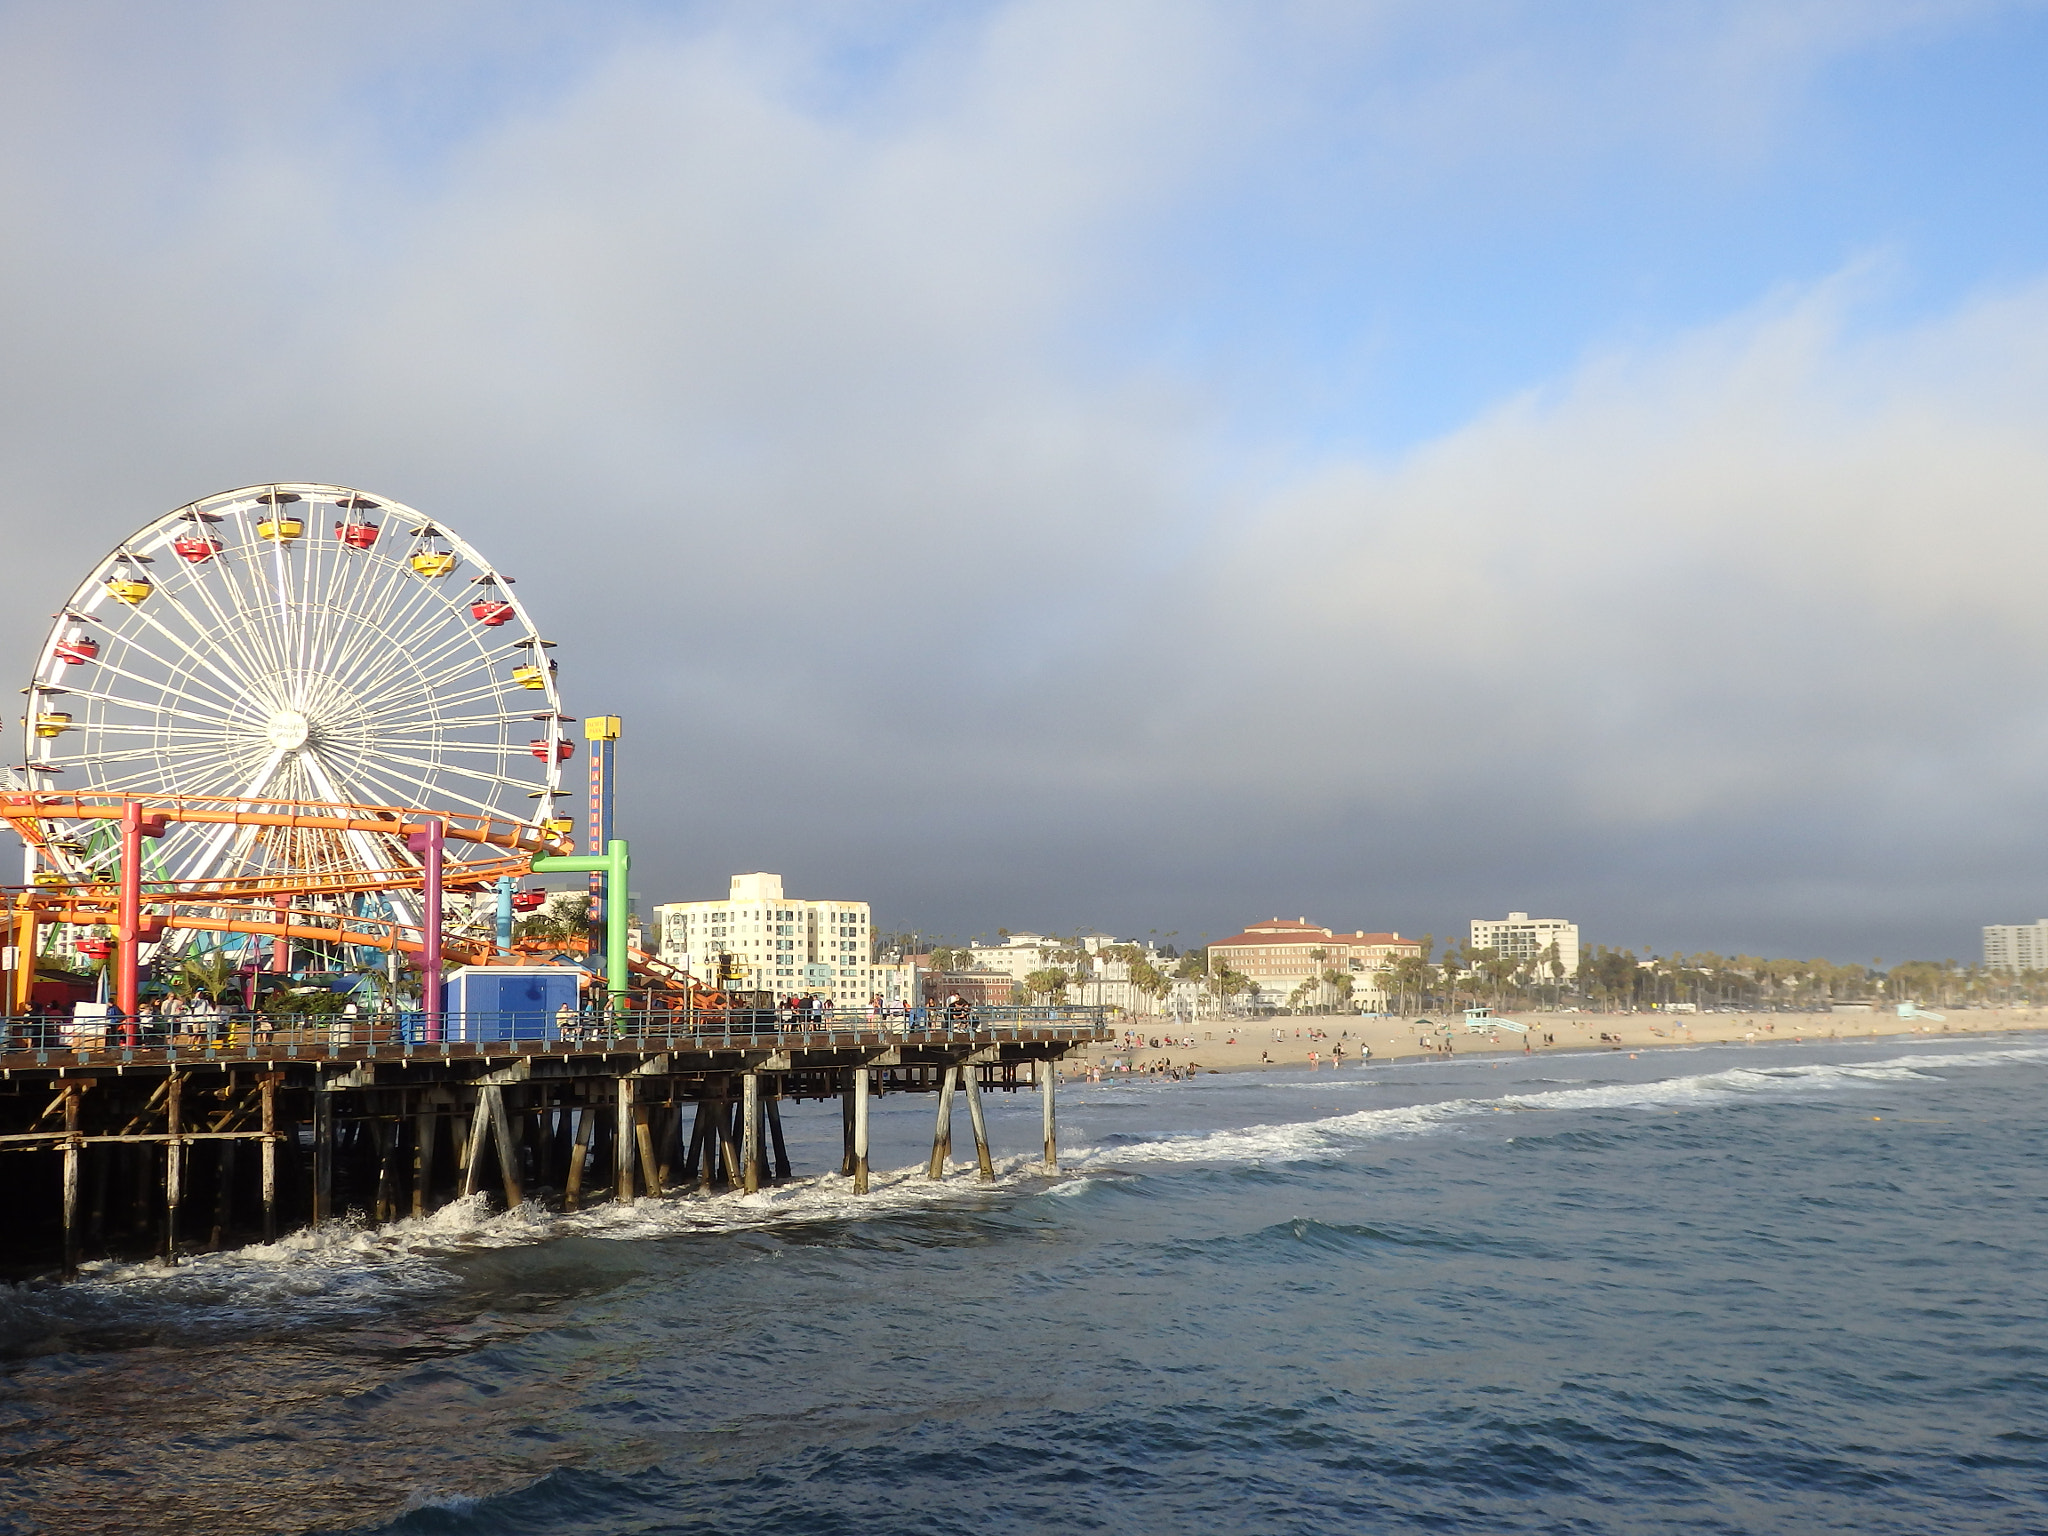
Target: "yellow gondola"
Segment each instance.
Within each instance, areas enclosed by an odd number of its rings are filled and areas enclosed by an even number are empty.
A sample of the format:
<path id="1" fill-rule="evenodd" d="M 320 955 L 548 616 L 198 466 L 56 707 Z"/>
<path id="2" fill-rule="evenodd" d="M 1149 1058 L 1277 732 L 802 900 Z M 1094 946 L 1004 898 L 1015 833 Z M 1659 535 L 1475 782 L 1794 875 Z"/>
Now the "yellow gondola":
<path id="1" fill-rule="evenodd" d="M 415 573 L 428 578 L 440 578 L 452 574 L 459 562 L 458 556 L 451 551 L 423 550 L 411 556 L 410 563 Z"/>
<path id="2" fill-rule="evenodd" d="M 62 887 L 69 884 L 68 878 L 60 872 L 44 870 L 36 872 L 32 878 L 33 885 L 40 887 Z"/>
<path id="3" fill-rule="evenodd" d="M 137 575 L 126 578 L 109 579 L 105 584 L 107 592 L 117 600 L 132 606 L 138 605 L 153 592 L 153 584 L 147 579 Z"/>
<path id="4" fill-rule="evenodd" d="M 44 711 L 37 714 L 35 722 L 35 734 L 40 738 L 51 739 L 59 736 L 72 724 L 72 717 L 68 712 L 54 711 Z"/>
<path id="5" fill-rule="evenodd" d="M 573 834 L 575 827 L 575 821 L 570 818 L 552 818 L 543 822 L 543 826 L 552 835 L 558 837 L 567 837 Z"/>
<path id="6" fill-rule="evenodd" d="M 257 532 L 260 537 L 271 541 L 288 543 L 303 536 L 306 524 L 302 518 L 275 515 L 257 522 Z"/>

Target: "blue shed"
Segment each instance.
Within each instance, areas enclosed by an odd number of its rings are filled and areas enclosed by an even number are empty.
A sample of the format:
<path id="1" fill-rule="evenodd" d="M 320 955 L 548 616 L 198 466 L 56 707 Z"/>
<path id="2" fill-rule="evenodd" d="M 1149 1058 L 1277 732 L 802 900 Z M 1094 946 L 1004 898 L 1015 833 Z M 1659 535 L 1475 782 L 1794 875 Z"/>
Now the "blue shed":
<path id="1" fill-rule="evenodd" d="M 554 1040 L 561 1037 L 556 1015 L 565 1006 L 573 1013 L 578 1009 L 581 971 L 569 967 L 523 966 L 515 967 L 462 967 L 448 974 L 442 985 L 446 1040 L 456 1041 Z"/>

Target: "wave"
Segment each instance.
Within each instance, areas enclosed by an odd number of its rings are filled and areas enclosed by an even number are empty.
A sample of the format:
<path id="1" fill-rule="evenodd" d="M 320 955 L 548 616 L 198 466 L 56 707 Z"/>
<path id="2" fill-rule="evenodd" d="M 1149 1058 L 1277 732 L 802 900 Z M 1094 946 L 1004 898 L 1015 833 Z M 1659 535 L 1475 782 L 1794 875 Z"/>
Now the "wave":
<path id="1" fill-rule="evenodd" d="M 183 1256 L 174 1265 L 159 1261 L 93 1261 L 69 1284 L 26 1283 L 0 1288 L 0 1356 L 134 1343 L 168 1329 L 184 1334 L 221 1334 L 267 1330 L 316 1317 L 325 1323 L 376 1317 L 398 1304 L 445 1294 L 463 1283 L 453 1264 L 463 1255 L 572 1238 L 627 1242 L 821 1223 L 842 1223 L 923 1210 L 1043 1186 L 1045 1176 L 1035 1155 L 996 1158 L 996 1182 L 983 1185 L 956 1161 L 945 1181 L 927 1180 L 923 1163 L 872 1174 L 869 1194 L 853 1195 L 850 1180 L 835 1173 L 768 1187 L 755 1194 L 678 1194 L 599 1204 L 576 1213 L 551 1212 L 529 1201 L 510 1211 L 492 1211 L 484 1193 L 457 1200 L 431 1214 L 375 1226 L 349 1217 L 241 1249 Z"/>
<path id="2" fill-rule="evenodd" d="M 2048 1047 L 1914 1055 L 1861 1063 L 1818 1063 L 1736 1068 L 1644 1082 L 1615 1082 L 1542 1092 L 1456 1098 L 1423 1105 L 1352 1111 L 1315 1120 L 1165 1137 L 1146 1142 L 1084 1149 L 1069 1160 L 1081 1166 L 1153 1162 L 1223 1163 L 1328 1161 L 1372 1139 L 1422 1134 L 1450 1123 L 1492 1114 L 1554 1112 L 1578 1109 L 1659 1109 L 1718 1106 L 1765 1096 L 1824 1091 L 1850 1085 L 1911 1083 L 1940 1078 L 1938 1070 L 2048 1062 Z"/>

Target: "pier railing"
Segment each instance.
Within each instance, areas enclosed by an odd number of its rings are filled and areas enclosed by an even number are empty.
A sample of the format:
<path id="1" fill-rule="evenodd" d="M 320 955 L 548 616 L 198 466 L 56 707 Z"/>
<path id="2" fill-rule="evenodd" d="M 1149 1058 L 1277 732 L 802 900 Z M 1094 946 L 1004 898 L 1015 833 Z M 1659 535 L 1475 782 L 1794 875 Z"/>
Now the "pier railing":
<path id="1" fill-rule="evenodd" d="M 713 1011 L 646 1009 L 594 1012 L 493 1012 L 310 1014 L 224 1011 L 131 1019 L 17 1016 L 1 1021 L 0 1054 L 49 1062 L 135 1059 L 138 1052 L 170 1060 L 341 1059 L 389 1055 L 566 1054 L 798 1047 L 808 1049 L 903 1044 L 989 1043 L 1108 1038 L 1107 1009 L 1102 1007 L 977 1005 L 962 1013 L 935 1006 L 890 1012 L 869 1009 L 817 1010 L 765 1007 Z"/>

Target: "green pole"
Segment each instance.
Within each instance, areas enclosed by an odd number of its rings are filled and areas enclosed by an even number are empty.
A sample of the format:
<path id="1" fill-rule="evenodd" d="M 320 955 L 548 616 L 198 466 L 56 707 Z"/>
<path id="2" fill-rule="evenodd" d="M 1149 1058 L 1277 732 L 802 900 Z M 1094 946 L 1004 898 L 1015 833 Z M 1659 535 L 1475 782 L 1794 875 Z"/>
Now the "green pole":
<path id="1" fill-rule="evenodd" d="M 608 877 L 606 911 L 606 968 L 607 990 L 615 1007 L 622 1004 L 628 987 L 628 902 L 629 846 L 627 840 L 615 839 L 608 842 L 606 854 L 593 856 L 568 856 L 540 855 L 533 858 L 531 866 L 534 873 L 602 873 Z"/>

